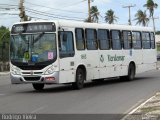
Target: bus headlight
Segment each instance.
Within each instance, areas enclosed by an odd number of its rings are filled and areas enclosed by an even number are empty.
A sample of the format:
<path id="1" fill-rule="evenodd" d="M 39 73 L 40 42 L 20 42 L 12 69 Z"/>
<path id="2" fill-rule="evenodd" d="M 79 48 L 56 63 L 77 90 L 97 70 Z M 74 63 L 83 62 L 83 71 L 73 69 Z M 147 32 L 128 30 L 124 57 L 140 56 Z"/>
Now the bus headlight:
<path id="1" fill-rule="evenodd" d="M 52 65 L 51 67 L 47 69 L 44 73 L 44 75 L 47 75 L 55 73 L 54 72 L 54 67 Z"/>
<path id="2" fill-rule="evenodd" d="M 20 69 L 16 67 L 12 67 L 11 69 L 11 73 L 15 75 L 21 75 L 21 73 Z"/>

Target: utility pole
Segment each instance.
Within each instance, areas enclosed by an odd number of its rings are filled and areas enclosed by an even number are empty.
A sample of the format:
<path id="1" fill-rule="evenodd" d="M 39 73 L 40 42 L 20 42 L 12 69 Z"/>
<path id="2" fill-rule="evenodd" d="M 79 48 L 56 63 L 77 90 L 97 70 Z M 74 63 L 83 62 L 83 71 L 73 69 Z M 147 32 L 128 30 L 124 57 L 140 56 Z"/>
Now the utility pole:
<path id="1" fill-rule="evenodd" d="M 25 9 L 23 3 L 24 5 L 24 0 L 20 0 L 19 3 L 19 11 L 20 9 L 19 17 L 22 19 L 19 21 L 23 22 L 21 21 L 25 21 L 25 15 L 26 17 L 25 13 Z"/>
<path id="2" fill-rule="evenodd" d="M 155 21 L 155 19 L 159 19 L 159 17 L 153 17 L 153 26 L 154 32 L 156 32 Z"/>
<path id="3" fill-rule="evenodd" d="M 90 15 L 91 9 L 91 2 L 95 1 L 93 0 L 88 0 L 88 22 L 91 22 L 91 13 Z M 83 0 L 85 1 L 87 0 Z"/>
<path id="4" fill-rule="evenodd" d="M 91 22 L 91 18 L 90 9 L 91 8 L 90 5 L 91 1 L 89 0 L 88 1 L 88 21 Z"/>
<path id="5" fill-rule="evenodd" d="M 131 7 L 135 7 L 137 5 L 133 4 L 135 5 L 130 4 L 132 5 L 123 6 L 123 8 L 128 8 L 129 10 L 129 17 L 128 24 L 131 25 Z"/>

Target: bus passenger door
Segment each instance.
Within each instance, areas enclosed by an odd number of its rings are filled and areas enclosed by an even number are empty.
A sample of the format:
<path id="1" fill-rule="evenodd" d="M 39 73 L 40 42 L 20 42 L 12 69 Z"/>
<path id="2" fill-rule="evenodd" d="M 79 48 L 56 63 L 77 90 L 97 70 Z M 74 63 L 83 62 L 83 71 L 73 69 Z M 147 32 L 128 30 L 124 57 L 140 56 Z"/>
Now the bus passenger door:
<path id="1" fill-rule="evenodd" d="M 59 32 L 59 36 L 58 34 L 59 40 L 58 42 L 59 46 L 59 58 L 60 56 L 59 63 L 59 71 L 60 69 L 59 76 L 59 83 L 75 82 L 74 81 L 75 77 L 74 68 L 75 62 L 74 57 L 75 53 L 73 40 L 73 36 L 72 32 L 67 31 L 66 31 Z"/>

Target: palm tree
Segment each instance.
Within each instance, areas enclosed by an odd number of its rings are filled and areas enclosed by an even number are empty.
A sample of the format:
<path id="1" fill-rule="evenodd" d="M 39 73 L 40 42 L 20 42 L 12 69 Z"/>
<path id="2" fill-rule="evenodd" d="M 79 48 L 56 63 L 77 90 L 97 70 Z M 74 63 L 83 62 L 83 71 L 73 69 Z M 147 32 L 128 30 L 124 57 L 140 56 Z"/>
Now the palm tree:
<path id="1" fill-rule="evenodd" d="M 111 9 L 109 10 L 105 13 L 105 21 L 110 24 L 114 24 L 115 20 L 117 23 L 118 16 L 117 18 L 114 14 L 114 11 Z"/>
<path id="2" fill-rule="evenodd" d="M 154 16 L 154 9 L 158 7 L 158 4 L 156 2 L 155 4 L 153 0 L 147 0 L 147 3 L 143 5 L 145 6 L 143 7 L 147 7 L 147 9 L 148 9 L 150 13 L 150 17 L 152 18 L 154 30 L 155 30 L 155 26 L 154 19 L 153 14 Z"/>
<path id="3" fill-rule="evenodd" d="M 146 11 L 143 12 L 142 10 L 138 10 L 136 14 L 135 15 L 136 18 L 134 20 L 138 21 L 136 22 L 136 26 L 138 23 L 139 25 L 142 24 L 142 26 L 147 26 L 149 21 L 149 18 L 147 16 Z"/>
<path id="4" fill-rule="evenodd" d="M 98 23 L 100 13 L 99 12 L 97 6 L 92 6 L 90 10 L 91 20 L 91 22 L 97 22 Z"/>
<path id="5" fill-rule="evenodd" d="M 90 21 L 89 17 L 85 19 L 84 22 L 91 22 L 91 19 Z"/>
<path id="6" fill-rule="evenodd" d="M 24 10 L 23 13 L 22 11 L 19 15 L 20 19 L 20 22 L 25 21 L 31 21 L 31 17 L 30 17 L 27 15 L 26 14 Z"/>

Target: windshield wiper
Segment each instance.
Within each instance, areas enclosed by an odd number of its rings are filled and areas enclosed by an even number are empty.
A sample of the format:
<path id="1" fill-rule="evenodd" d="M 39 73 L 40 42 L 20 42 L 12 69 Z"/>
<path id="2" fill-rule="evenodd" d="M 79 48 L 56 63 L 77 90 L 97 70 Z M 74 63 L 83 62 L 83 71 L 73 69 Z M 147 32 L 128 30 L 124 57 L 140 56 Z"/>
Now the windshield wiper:
<path id="1" fill-rule="evenodd" d="M 34 39 L 33 40 L 34 43 L 33 44 L 40 40 L 40 38 L 42 38 L 44 34 L 44 32 L 41 33 Z"/>

